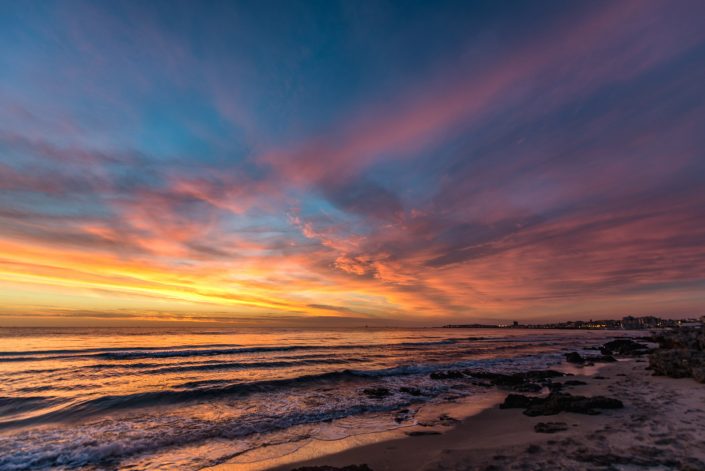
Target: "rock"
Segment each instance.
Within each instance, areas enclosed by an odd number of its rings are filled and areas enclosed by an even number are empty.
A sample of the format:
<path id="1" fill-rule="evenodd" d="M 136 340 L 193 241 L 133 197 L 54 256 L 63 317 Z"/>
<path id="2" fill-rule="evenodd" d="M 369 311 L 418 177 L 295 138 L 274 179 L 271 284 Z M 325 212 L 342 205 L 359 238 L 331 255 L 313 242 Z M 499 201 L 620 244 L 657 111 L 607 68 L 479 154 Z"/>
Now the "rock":
<path id="1" fill-rule="evenodd" d="M 521 395 L 513 394 L 509 394 L 505 399 L 503 403 L 498 406 L 502 409 L 515 408 L 526 408 L 530 406 L 534 398 Z"/>
<path id="2" fill-rule="evenodd" d="M 623 407 L 623 403 L 619 400 L 602 396 L 587 397 L 583 396 L 576 396 L 565 393 L 552 392 L 546 397 L 531 397 L 522 395 L 512 394 L 508 395 L 500 406 L 501 409 L 512 408 L 525 408 L 524 414 L 530 416 L 554 415 L 564 411 L 569 412 L 592 415 L 599 414 L 599 409 L 617 409 Z"/>
<path id="3" fill-rule="evenodd" d="M 705 383 L 705 328 L 681 328 L 671 331 L 662 333 L 653 337 L 659 344 L 660 348 L 652 352 L 649 358 L 649 367 L 655 375 L 661 375 L 676 378 L 693 377 L 697 382 Z"/>
<path id="4" fill-rule="evenodd" d="M 532 443 L 526 450 L 526 452 L 530 454 L 534 454 L 539 452 L 542 450 L 540 446 L 533 444 Z"/>
<path id="5" fill-rule="evenodd" d="M 563 422 L 538 422 L 534 427 L 535 432 L 540 433 L 554 433 L 568 430 L 567 424 Z"/>
<path id="6" fill-rule="evenodd" d="M 440 424 L 444 426 L 451 426 L 456 424 L 460 422 L 460 420 L 452 417 L 446 414 L 441 414 L 438 419 L 439 423 Z"/>
<path id="7" fill-rule="evenodd" d="M 563 383 L 566 386 L 571 386 L 586 385 L 587 383 L 583 381 L 577 380 L 568 380 Z"/>
<path id="8" fill-rule="evenodd" d="M 436 380 L 455 379 L 459 379 L 464 377 L 464 375 L 461 371 L 457 370 L 450 370 L 444 371 L 434 372 L 430 374 L 430 378 Z"/>
<path id="9" fill-rule="evenodd" d="M 439 435 L 441 435 L 441 432 L 435 431 L 410 431 L 405 433 L 407 434 L 405 435 L 414 437 L 415 436 Z"/>
<path id="10" fill-rule="evenodd" d="M 519 392 L 530 392 L 535 393 L 540 392 L 543 388 L 543 386 L 539 384 L 535 383 L 524 383 L 526 384 L 521 384 L 514 387 L 513 390 Z"/>
<path id="11" fill-rule="evenodd" d="M 581 364 L 585 363 L 585 359 L 577 352 L 571 352 L 566 354 L 565 355 L 566 361 L 570 363 L 577 364 Z"/>
<path id="12" fill-rule="evenodd" d="M 692 377 L 697 381 L 701 383 L 705 383 L 705 367 L 699 366 L 697 367 L 693 367 L 692 370 Z"/>
<path id="13" fill-rule="evenodd" d="M 638 355 L 648 353 L 649 349 L 647 345 L 640 343 L 630 339 L 618 339 L 605 343 L 601 349 L 602 354 L 609 355 L 617 354 L 620 355 Z"/>
<path id="14" fill-rule="evenodd" d="M 702 327 L 696 328 L 681 328 L 664 332 L 654 336 L 653 340 L 659 344 L 659 348 L 664 349 L 686 349 L 694 351 L 701 351 L 705 350 L 705 332 Z"/>
<path id="15" fill-rule="evenodd" d="M 402 409 L 398 411 L 397 411 L 395 415 L 394 419 L 396 423 L 401 423 L 407 420 L 409 420 L 410 416 L 410 410 L 408 409 Z"/>
<path id="16" fill-rule="evenodd" d="M 359 465 L 350 465 L 342 467 L 324 466 L 307 466 L 295 468 L 290 471 L 373 471 L 368 465 L 364 464 Z"/>
<path id="17" fill-rule="evenodd" d="M 694 369 L 699 370 L 705 366 L 705 355 L 701 352 L 681 348 L 669 350 L 658 350 L 652 353 L 649 358 L 649 366 L 655 375 L 666 376 L 676 378 L 692 377 Z"/>
<path id="18" fill-rule="evenodd" d="M 565 356 L 567 362 L 575 364 L 584 364 L 588 362 L 594 363 L 599 362 L 605 363 L 606 362 L 615 362 L 617 361 L 613 356 L 609 355 L 589 355 L 583 356 L 576 352 L 566 353 Z"/>
<path id="19" fill-rule="evenodd" d="M 553 370 L 535 370 L 524 373 L 518 373 L 527 379 L 536 380 L 541 380 L 566 376 L 566 374 L 559 371 Z"/>
<path id="20" fill-rule="evenodd" d="M 419 396 L 423 395 L 422 391 L 420 389 L 412 387 L 400 387 L 399 390 L 402 393 L 408 394 L 412 396 Z"/>
<path id="21" fill-rule="evenodd" d="M 377 388 L 368 388 L 363 390 L 362 392 L 369 397 L 375 399 L 381 399 L 392 394 L 389 389 L 382 387 Z"/>
<path id="22" fill-rule="evenodd" d="M 505 374 L 482 371 L 465 371 L 466 374 L 474 378 L 488 380 L 493 385 L 514 390 L 520 392 L 539 392 L 544 386 L 548 387 L 550 378 L 566 376 L 561 372 L 553 370 L 534 370 L 528 372 L 509 374 Z"/>

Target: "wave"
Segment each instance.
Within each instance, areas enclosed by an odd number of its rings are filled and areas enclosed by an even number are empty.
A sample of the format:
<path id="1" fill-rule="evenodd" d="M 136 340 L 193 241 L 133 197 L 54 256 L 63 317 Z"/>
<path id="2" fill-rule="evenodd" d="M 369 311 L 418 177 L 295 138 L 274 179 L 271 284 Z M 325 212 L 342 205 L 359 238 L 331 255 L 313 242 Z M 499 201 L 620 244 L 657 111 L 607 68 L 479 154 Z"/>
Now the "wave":
<path id="1" fill-rule="evenodd" d="M 361 359 L 319 359 L 317 360 L 287 361 L 253 362 L 249 363 L 218 362 L 180 366 L 168 366 L 142 372 L 148 374 L 181 373 L 186 372 L 224 370 L 264 369 L 287 368 L 291 368 L 318 365 L 331 365 L 355 363 L 365 361 Z M 116 365 L 108 365 L 112 367 Z"/>
<path id="2" fill-rule="evenodd" d="M 71 349 L 7 352 L 0 352 L 0 362 L 33 361 L 84 358 L 95 358 L 109 360 L 121 360 L 210 356 L 247 354 L 252 353 L 286 352 L 293 351 L 322 350 L 389 349 L 416 347 L 429 347 L 455 344 L 461 342 L 480 340 L 480 338 L 469 338 L 465 339 L 448 339 L 424 342 L 404 342 L 393 344 L 354 344 L 332 345 L 303 345 L 242 347 L 234 344 L 221 344 L 181 346 L 177 348 L 159 349 L 152 347 L 143 347 Z"/>
<path id="3" fill-rule="evenodd" d="M 99 348 L 38 350 L 28 351 L 0 352 L 0 363 L 5 362 L 17 362 L 38 361 L 64 359 L 75 359 L 100 357 L 104 355 L 119 355 L 122 353 L 138 355 L 143 352 L 155 352 L 166 351 L 170 352 L 191 351 L 198 351 L 193 349 L 229 347 L 230 348 L 240 346 L 236 344 L 209 344 L 205 345 L 188 345 L 176 347 L 170 350 L 161 350 L 150 347 Z"/>
<path id="4" fill-rule="evenodd" d="M 296 345 L 294 346 L 270 347 L 255 347 L 212 349 L 178 350 L 142 351 L 111 352 L 93 355 L 97 358 L 112 360 L 125 360 L 155 358 L 170 358 L 187 357 L 208 356 L 231 355 L 254 353 L 279 352 L 333 348 L 327 346 L 321 347 L 310 345 Z"/>
<path id="5" fill-rule="evenodd" d="M 7 416 L 13 416 L 47 408 L 63 402 L 65 400 L 59 398 L 48 396 L 34 396 L 14 397 L 0 396 L 0 417 Z"/>
<path id="6" fill-rule="evenodd" d="M 110 352 L 133 351 L 155 350 L 155 347 L 122 347 L 118 348 L 97 348 L 75 349 L 63 349 L 41 350 L 22 351 L 4 352 L 0 352 L 0 358 L 8 357 L 32 355 L 72 354 L 83 354 L 95 352 Z M 187 349 L 191 348 L 220 347 L 237 347 L 237 344 L 205 344 L 201 345 L 186 345 L 177 347 Z"/>
<path id="7" fill-rule="evenodd" d="M 222 420 L 206 421 L 192 421 L 184 428 L 168 427 L 155 434 L 153 429 L 146 428 L 128 436 L 116 437 L 109 424 L 87 429 L 76 429 L 76 434 L 68 436 L 64 430 L 56 430 L 39 438 L 35 432 L 29 431 L 15 437 L 15 443 L 9 440 L 0 444 L 0 469 L 18 471 L 49 469 L 101 468 L 105 466 L 111 469 L 126 458 L 150 451 L 172 448 L 217 439 L 233 439 L 287 429 L 294 426 L 334 420 L 366 413 L 386 412 L 398 408 L 399 404 L 379 404 L 352 404 L 337 406 L 323 410 L 299 411 L 280 415 L 254 414 L 237 421 Z M 222 457 L 198 457 L 198 469 L 211 466 L 257 446 L 264 446 L 278 443 L 265 435 L 238 452 L 230 451 Z M 285 436 L 279 439 L 288 442 L 292 437 Z M 393 427 L 402 426 L 397 422 Z M 412 402 L 422 402 L 417 398 Z M 170 469 L 179 469 L 178 465 Z"/>
<path id="8" fill-rule="evenodd" d="M 0 422 L 0 429 L 46 422 L 60 422 L 64 420 L 82 418 L 110 411 L 161 405 L 169 405 L 192 401 L 217 399 L 226 396 L 241 396 L 259 393 L 271 393 L 294 387 L 319 383 L 338 383 L 344 381 L 359 381 L 397 376 L 424 375 L 435 371 L 447 369 L 477 367 L 481 365 L 485 367 L 501 364 L 518 364 L 521 358 L 504 358 L 488 360 L 471 360 L 449 363 L 425 364 L 411 364 L 379 369 L 365 370 L 348 369 L 281 379 L 230 383 L 198 389 L 173 389 L 122 395 L 103 396 L 79 402 L 75 402 L 60 409 L 30 418 Z"/>

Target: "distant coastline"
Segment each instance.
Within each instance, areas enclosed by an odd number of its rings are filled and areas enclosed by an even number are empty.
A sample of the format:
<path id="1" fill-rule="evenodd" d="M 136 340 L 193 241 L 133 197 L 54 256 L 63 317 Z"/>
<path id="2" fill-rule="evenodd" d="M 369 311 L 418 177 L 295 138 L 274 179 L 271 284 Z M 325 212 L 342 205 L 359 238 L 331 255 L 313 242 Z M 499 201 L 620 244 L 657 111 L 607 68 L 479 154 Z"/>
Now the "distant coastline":
<path id="1" fill-rule="evenodd" d="M 652 316 L 637 317 L 627 316 L 619 320 L 614 319 L 600 320 L 578 321 L 570 321 L 554 323 L 538 324 L 521 324 L 515 321 L 510 324 L 482 324 L 478 323 L 468 324 L 448 324 L 441 327 L 446 328 L 491 329 L 503 328 L 512 329 L 568 329 L 573 330 L 577 329 L 590 330 L 638 330 L 664 328 L 672 328 L 694 326 L 699 326 L 705 324 L 705 316 L 702 316 L 698 319 L 693 318 L 685 319 L 664 319 Z"/>

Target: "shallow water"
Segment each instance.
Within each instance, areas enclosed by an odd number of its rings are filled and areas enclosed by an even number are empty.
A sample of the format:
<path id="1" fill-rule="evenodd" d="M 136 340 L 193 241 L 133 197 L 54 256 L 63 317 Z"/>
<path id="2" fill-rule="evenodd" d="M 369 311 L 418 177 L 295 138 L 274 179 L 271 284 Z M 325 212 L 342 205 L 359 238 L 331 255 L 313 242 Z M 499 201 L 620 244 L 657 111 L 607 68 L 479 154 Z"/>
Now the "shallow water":
<path id="1" fill-rule="evenodd" d="M 267 446 L 294 443 L 308 438 L 333 439 L 414 424 L 419 405 L 487 393 L 483 388 L 458 380 L 431 380 L 428 375 L 434 371 L 458 367 L 503 371 L 520 371 L 560 364 L 563 352 L 595 346 L 620 332 L 598 331 L 529 331 L 517 329 L 379 329 L 337 330 L 181 329 L 0 329 L 0 470 L 121 468 L 126 469 L 200 469 Z M 388 387 L 393 394 L 380 399 L 368 398 L 361 390 L 372 387 Z M 406 386 L 420 389 L 420 394 L 399 389 Z"/>

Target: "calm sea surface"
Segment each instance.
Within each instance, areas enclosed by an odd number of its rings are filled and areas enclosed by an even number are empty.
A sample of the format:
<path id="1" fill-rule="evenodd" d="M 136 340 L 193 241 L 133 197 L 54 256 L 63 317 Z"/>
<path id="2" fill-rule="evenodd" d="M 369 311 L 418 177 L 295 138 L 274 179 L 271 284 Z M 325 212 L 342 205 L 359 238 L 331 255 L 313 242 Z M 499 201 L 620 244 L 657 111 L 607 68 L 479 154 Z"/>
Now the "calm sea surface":
<path id="1" fill-rule="evenodd" d="M 595 346 L 620 332 L 430 329 L 289 330 L 124 329 L 0 329 L 0 470 L 71 469 L 196 469 L 220 463 L 252 449 L 315 438 L 333 439 L 413 424 L 418 406 L 482 394 L 484 389 L 461 380 L 431 380 L 430 372 L 459 367 L 511 372 L 557 365 L 565 352 Z M 388 387 L 393 393 L 385 398 L 371 398 L 361 392 L 370 387 Z M 420 389 L 413 394 L 399 390 L 407 386 Z M 410 412 L 400 415 L 399 409 L 409 408 Z"/>

